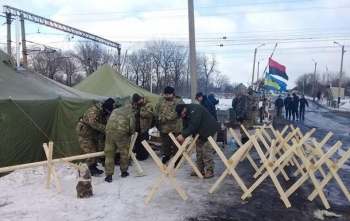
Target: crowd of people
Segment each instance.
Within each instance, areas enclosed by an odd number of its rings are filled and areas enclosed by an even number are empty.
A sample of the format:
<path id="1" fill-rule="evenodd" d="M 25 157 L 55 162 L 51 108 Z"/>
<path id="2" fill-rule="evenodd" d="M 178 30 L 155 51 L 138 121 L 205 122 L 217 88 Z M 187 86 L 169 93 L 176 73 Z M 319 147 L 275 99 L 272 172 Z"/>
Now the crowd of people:
<path id="1" fill-rule="evenodd" d="M 215 151 L 207 139 L 210 135 L 216 141 L 217 133 L 220 128 L 217 118 L 215 105 L 219 103 L 215 98 L 213 94 L 207 96 L 200 92 L 196 94 L 196 99 L 200 104 L 185 104 L 183 100 L 175 94 L 175 89 L 170 86 L 164 87 L 164 94 L 159 100 L 154 109 L 147 98 L 139 94 L 135 93 L 130 100 L 125 103 L 122 107 L 117 107 L 114 100 L 110 98 L 103 102 L 95 104 L 85 112 L 79 120 L 76 128 L 79 142 L 82 150 L 85 154 L 101 151 L 105 152 L 105 158 L 90 158 L 85 160 L 92 176 L 98 176 L 105 173 L 105 182 L 112 182 L 112 178 L 116 165 L 120 165 L 121 177 L 124 178 L 129 175 L 128 168 L 130 164 L 129 153 L 129 149 L 131 137 L 137 132 L 138 134 L 134 147 L 134 151 L 138 160 L 142 161 L 148 159 L 148 153 L 141 142 L 149 139 L 149 129 L 156 126 L 160 133 L 161 141 L 161 145 L 162 163 L 166 165 L 177 152 L 178 148 L 172 141 L 168 134 L 173 133 L 177 140 L 181 143 L 189 136 L 199 134 L 199 137 L 196 142 L 196 163 L 199 170 L 203 175 L 204 178 L 210 178 L 214 176 L 214 162 L 213 155 Z M 101 163 L 105 167 L 105 171 L 98 169 L 97 163 Z M 190 176 L 196 176 L 196 172 L 192 172 Z M 175 162 L 175 168 L 178 163 L 180 158 Z M 115 154 L 118 149 L 119 154 Z"/>
<path id="2" fill-rule="evenodd" d="M 286 114 L 285 119 L 291 120 L 304 120 L 305 118 L 305 110 L 306 106 L 309 107 L 307 100 L 306 100 L 304 95 L 301 95 L 301 98 L 294 93 L 293 92 L 291 97 L 289 93 L 286 98 L 283 100 L 281 95 L 279 95 L 275 102 L 275 107 L 277 110 L 277 116 L 278 118 L 282 118 L 282 112 L 283 108 L 285 108 L 285 112 Z"/>

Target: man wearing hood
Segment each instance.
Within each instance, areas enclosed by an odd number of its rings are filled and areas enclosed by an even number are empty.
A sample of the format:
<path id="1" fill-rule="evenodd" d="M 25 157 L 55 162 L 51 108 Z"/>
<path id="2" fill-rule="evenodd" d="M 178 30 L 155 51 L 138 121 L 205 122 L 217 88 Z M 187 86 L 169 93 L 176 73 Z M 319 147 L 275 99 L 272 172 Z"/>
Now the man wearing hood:
<path id="1" fill-rule="evenodd" d="M 217 120 L 217 115 L 215 107 L 207 97 L 205 94 L 204 96 L 202 92 L 200 92 L 196 94 L 196 100 L 200 102 L 200 104 L 206 108 L 213 117 Z"/>
<path id="2" fill-rule="evenodd" d="M 173 133 L 175 137 L 181 134 L 183 126 L 182 121 L 179 117 L 175 109 L 176 105 L 180 104 L 184 104 L 183 100 L 177 96 L 175 96 L 175 90 L 171 86 L 167 86 L 164 90 L 164 94 L 159 100 L 155 108 L 156 125 L 160 133 L 161 141 L 162 143 L 161 148 L 161 152 L 163 156 L 162 163 L 165 164 L 170 160 L 171 156 L 174 156 L 178 150 L 177 146 L 174 144 L 168 134 L 171 132 Z"/>
<path id="3" fill-rule="evenodd" d="M 135 143 L 135 148 L 136 158 L 141 161 L 146 160 L 148 157 L 148 153 L 141 143 L 144 140 L 148 140 L 149 138 L 149 133 L 150 125 L 151 125 L 154 114 L 153 112 L 153 108 L 149 100 L 148 101 L 145 97 L 138 95 L 140 94 L 135 93 L 132 98 L 133 102 L 133 107 L 135 115 L 135 130 L 138 134 L 138 136 Z"/>

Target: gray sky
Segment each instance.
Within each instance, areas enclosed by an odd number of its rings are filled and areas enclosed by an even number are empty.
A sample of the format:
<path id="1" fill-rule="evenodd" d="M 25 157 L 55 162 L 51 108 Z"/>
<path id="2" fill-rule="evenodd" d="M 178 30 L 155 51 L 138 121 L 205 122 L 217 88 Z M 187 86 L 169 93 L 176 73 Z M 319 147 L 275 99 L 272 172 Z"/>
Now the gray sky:
<path id="1" fill-rule="evenodd" d="M 341 47 L 332 42 L 336 41 L 345 46 L 345 51 L 350 42 L 350 0 L 239 0 L 235 1 L 217 0 L 194 0 L 195 11 L 196 41 L 197 50 L 208 54 L 216 53 L 219 63 L 219 68 L 222 74 L 228 75 L 232 82 L 245 83 L 251 82 L 254 49 L 265 42 L 265 46 L 259 48 L 257 54 L 257 62 L 264 58 L 260 63 L 260 77 L 276 43 L 278 43 L 273 59 L 286 66 L 287 73 L 289 77 L 288 88 L 295 86 L 294 81 L 300 74 L 314 71 L 314 63 L 311 58 L 318 62 L 317 71 L 321 73 L 326 72 L 326 65 L 330 72 L 339 72 L 340 67 Z M 188 31 L 187 0 L 131 0 L 125 1 L 98 0 L 0 0 L 3 5 L 9 5 L 74 27 L 120 43 L 122 47 L 122 53 L 140 48 L 144 42 L 154 39 L 164 39 L 176 41 L 188 46 Z M 75 42 L 82 39 L 53 29 L 26 21 L 27 40 L 63 49 L 72 49 Z M 350 56 L 345 52 L 343 70 L 348 74 L 350 67 Z M 6 43 L 6 25 L 1 25 L 0 43 Z M 12 24 L 12 40 L 15 41 L 14 34 L 15 28 Z M 6 19 L 1 17 L 3 24 Z"/>

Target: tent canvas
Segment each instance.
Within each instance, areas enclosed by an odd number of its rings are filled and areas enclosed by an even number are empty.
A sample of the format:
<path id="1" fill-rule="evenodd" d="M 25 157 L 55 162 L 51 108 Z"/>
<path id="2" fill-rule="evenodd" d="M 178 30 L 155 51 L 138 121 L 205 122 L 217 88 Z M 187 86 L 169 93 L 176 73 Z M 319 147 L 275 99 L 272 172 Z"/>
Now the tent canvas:
<path id="1" fill-rule="evenodd" d="M 51 140 L 54 142 L 54 156 L 70 156 L 80 154 L 81 152 L 75 129 L 79 118 L 82 114 L 96 102 L 105 100 L 107 97 L 99 96 L 90 94 L 68 87 L 41 75 L 27 70 L 23 71 L 16 71 L 11 65 L 11 58 L 1 50 L 0 53 L 0 148 L 0 167 L 32 162 L 45 159 L 45 154 L 41 145 Z M 117 102 L 122 103 L 118 99 Z"/>
<path id="2" fill-rule="evenodd" d="M 98 69 L 89 76 L 82 81 L 73 87 L 76 89 L 89 93 L 104 96 L 115 96 L 120 97 L 129 96 L 131 97 L 134 93 L 138 93 L 141 95 L 143 95 L 150 100 L 153 106 L 159 101 L 160 95 L 155 94 L 141 88 L 123 76 L 119 74 L 111 67 L 107 64 L 104 64 Z"/>

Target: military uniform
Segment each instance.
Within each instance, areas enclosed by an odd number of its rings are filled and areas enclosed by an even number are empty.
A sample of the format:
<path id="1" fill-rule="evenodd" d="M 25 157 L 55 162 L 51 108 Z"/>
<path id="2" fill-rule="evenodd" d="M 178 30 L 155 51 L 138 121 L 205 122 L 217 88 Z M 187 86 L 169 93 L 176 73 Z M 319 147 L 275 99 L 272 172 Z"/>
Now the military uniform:
<path id="1" fill-rule="evenodd" d="M 169 137 L 168 133 L 172 132 L 175 136 L 179 135 L 182 131 L 183 126 L 182 123 L 182 119 L 178 117 L 178 115 L 175 109 L 178 104 L 184 104 L 183 99 L 174 96 L 171 100 L 168 100 L 164 97 L 160 98 L 159 102 L 157 104 L 155 109 L 156 109 L 155 113 L 156 115 L 157 127 L 160 132 L 162 142 L 161 151 L 162 155 L 168 159 L 170 159 L 171 155 L 175 155 L 178 149 L 172 142 L 171 138 Z"/>
<path id="2" fill-rule="evenodd" d="M 258 95 L 253 91 L 250 94 L 250 95 L 252 106 L 252 117 L 250 123 L 250 127 L 254 127 L 253 126 L 255 123 L 257 116 L 258 118 L 259 108 L 259 103 L 260 99 Z"/>
<path id="3" fill-rule="evenodd" d="M 200 172 L 204 175 L 204 168 L 206 168 L 207 172 L 203 178 L 208 178 L 213 177 L 214 163 L 213 155 L 214 149 L 208 140 L 209 135 L 210 137 L 211 135 L 216 142 L 217 132 L 220 128 L 220 126 L 216 120 L 202 105 L 196 104 L 186 104 L 183 106 L 187 108 L 186 116 L 183 119 L 185 127 L 181 135 L 185 138 L 189 137 L 190 135 L 194 135 L 199 134 L 199 138 L 196 142 L 196 160 L 197 166 Z M 190 175 L 196 175 L 194 172 Z M 179 115 L 181 113 L 179 109 Z"/>
<path id="4" fill-rule="evenodd" d="M 252 105 L 251 104 L 251 99 L 250 97 L 246 95 L 242 95 L 242 96 L 240 99 L 236 98 L 234 98 L 232 102 L 232 106 L 235 110 L 236 111 L 236 115 L 237 121 L 241 123 L 245 128 L 246 129 L 248 129 L 250 125 L 252 116 L 251 109 Z M 243 144 L 244 143 L 249 139 L 245 133 L 240 127 L 241 140 Z"/>
<path id="5" fill-rule="evenodd" d="M 133 109 L 136 110 L 135 117 L 136 122 L 135 125 L 135 129 L 139 134 L 135 143 L 135 148 L 136 158 L 139 160 L 144 160 L 148 158 L 148 153 L 141 143 L 144 140 L 148 140 L 149 138 L 149 131 L 154 115 L 153 108 L 149 100 L 145 98 L 143 98 L 144 100 L 142 104 L 138 104 L 138 103 L 134 101 L 133 104 Z"/>
<path id="6" fill-rule="evenodd" d="M 102 146 L 99 140 L 104 134 L 107 120 L 107 115 L 104 114 L 102 102 L 98 104 L 96 104 L 85 112 L 83 116 L 78 123 L 76 128 L 78 136 L 78 139 L 82 149 L 85 154 L 90 153 L 101 151 Z M 90 158 L 86 159 L 87 166 L 92 166 L 96 164 L 96 158 Z"/>
<path id="7" fill-rule="evenodd" d="M 114 156 L 117 148 L 119 150 L 120 156 L 120 169 L 122 173 L 127 172 L 129 164 L 129 158 L 128 153 L 130 142 L 130 138 L 135 132 L 135 118 L 132 105 L 130 101 L 129 101 L 122 107 L 114 110 L 110 116 L 106 128 L 106 138 L 105 151 L 104 149 L 106 159 L 105 164 L 105 172 L 106 176 L 114 174 Z"/>

